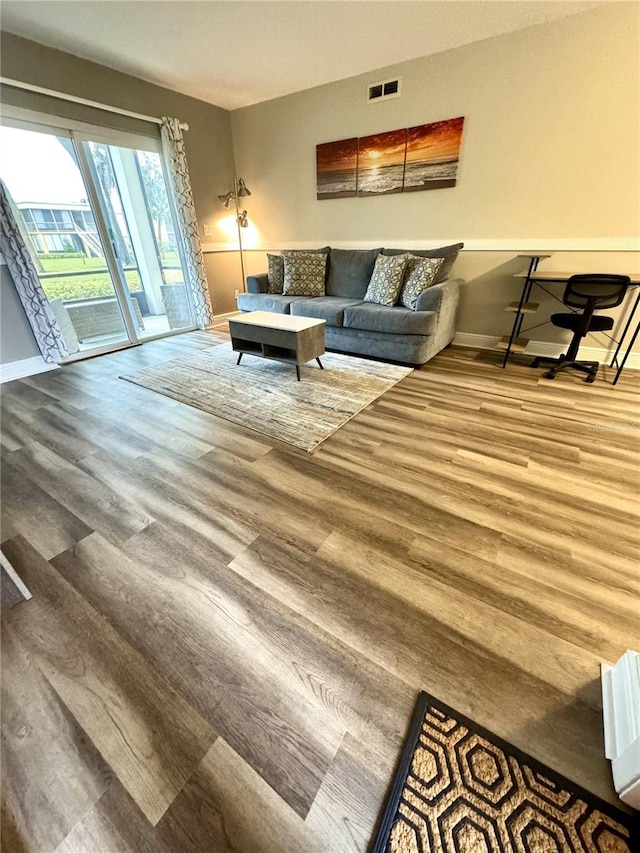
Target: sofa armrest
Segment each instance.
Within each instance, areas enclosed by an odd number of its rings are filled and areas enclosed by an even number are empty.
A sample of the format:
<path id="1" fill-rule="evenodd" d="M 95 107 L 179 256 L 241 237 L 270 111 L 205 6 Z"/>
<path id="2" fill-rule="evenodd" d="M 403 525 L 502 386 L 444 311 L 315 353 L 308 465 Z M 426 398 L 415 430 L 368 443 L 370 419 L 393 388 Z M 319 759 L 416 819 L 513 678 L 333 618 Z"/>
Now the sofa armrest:
<path id="1" fill-rule="evenodd" d="M 266 273 L 248 276 L 246 280 L 247 284 L 247 292 L 252 293 L 268 293 L 268 274 Z"/>
<path id="2" fill-rule="evenodd" d="M 457 295 L 457 290 L 462 280 L 456 279 L 447 279 L 436 285 L 429 287 L 418 296 L 416 308 L 417 311 L 430 311 L 439 313 L 443 298 L 450 294 Z"/>

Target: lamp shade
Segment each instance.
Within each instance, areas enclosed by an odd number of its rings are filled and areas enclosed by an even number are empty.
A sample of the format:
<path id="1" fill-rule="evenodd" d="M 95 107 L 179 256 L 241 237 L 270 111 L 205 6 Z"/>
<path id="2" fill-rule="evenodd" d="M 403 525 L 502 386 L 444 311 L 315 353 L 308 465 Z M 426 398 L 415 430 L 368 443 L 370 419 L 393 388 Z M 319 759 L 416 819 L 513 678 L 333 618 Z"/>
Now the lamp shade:
<path id="1" fill-rule="evenodd" d="M 243 179 L 239 178 L 237 186 L 238 186 L 238 197 L 246 197 L 251 195 L 251 193 L 248 188 L 247 188 Z"/>

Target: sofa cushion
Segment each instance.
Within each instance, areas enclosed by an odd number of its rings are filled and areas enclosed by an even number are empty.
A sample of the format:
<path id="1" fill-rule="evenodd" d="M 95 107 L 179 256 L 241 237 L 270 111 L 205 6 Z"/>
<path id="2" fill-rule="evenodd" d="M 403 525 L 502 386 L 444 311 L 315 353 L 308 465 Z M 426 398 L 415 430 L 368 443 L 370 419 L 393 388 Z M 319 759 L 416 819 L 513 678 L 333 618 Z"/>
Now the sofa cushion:
<path id="1" fill-rule="evenodd" d="M 284 254 L 284 283 L 283 294 L 288 295 L 314 297 L 325 296 L 325 283 L 327 255 L 322 253 L 302 253 L 292 252 Z"/>
<path id="2" fill-rule="evenodd" d="M 326 295 L 348 298 L 362 299 L 366 292 L 374 267 L 376 258 L 381 250 L 377 249 L 369 250 L 352 250 L 330 249 L 329 264 L 326 289 Z"/>
<path id="3" fill-rule="evenodd" d="M 338 327 L 343 326 L 343 318 L 345 309 L 357 304 L 361 304 L 361 300 L 336 297 L 326 297 L 304 299 L 302 297 L 291 304 L 290 314 L 294 315 L 303 316 L 318 319 L 325 319 L 327 326 Z"/>
<path id="4" fill-rule="evenodd" d="M 417 309 L 418 298 L 426 289 L 434 284 L 440 267 L 444 261 L 442 258 L 424 258 L 408 255 L 406 259 L 405 277 L 403 283 L 399 301 L 402 306 L 413 310 Z"/>
<path id="5" fill-rule="evenodd" d="M 409 364 L 423 364 L 439 350 L 435 345 L 436 336 L 390 334 L 327 326 L 325 332 L 325 345 L 327 349 L 358 354 L 388 361 Z"/>
<path id="6" fill-rule="evenodd" d="M 272 254 L 267 254 L 268 270 L 268 293 L 282 294 L 284 286 L 284 256 L 288 254 L 311 254 L 321 253 L 328 256 L 331 248 L 327 246 L 319 249 L 284 250 L 281 254 L 276 255 Z"/>
<path id="7" fill-rule="evenodd" d="M 282 294 L 284 285 L 284 259 L 282 255 L 277 255 L 267 254 L 268 270 L 268 293 L 273 294 Z"/>
<path id="8" fill-rule="evenodd" d="M 237 304 L 239 309 L 246 312 L 253 311 L 264 311 L 285 314 L 290 314 L 290 304 L 301 297 L 285 295 L 262 293 L 240 293 L 237 298 Z"/>
<path id="9" fill-rule="evenodd" d="M 395 305 L 402 289 L 405 270 L 408 256 L 402 255 L 392 257 L 380 255 L 376 258 L 374 269 L 363 301 L 390 306 Z"/>
<path id="10" fill-rule="evenodd" d="M 440 268 L 435 281 L 436 284 L 447 279 L 454 263 L 460 251 L 463 247 L 465 243 L 459 243 L 428 250 L 404 249 L 384 249 L 382 254 L 392 256 L 406 253 L 421 257 L 444 258 L 444 262 Z"/>
<path id="11" fill-rule="evenodd" d="M 344 314 L 343 327 L 368 331 L 410 335 L 429 335 L 434 333 L 437 322 L 437 316 L 435 312 L 415 311 L 401 307 L 390 307 L 372 303 L 363 302 L 345 309 Z"/>
<path id="12" fill-rule="evenodd" d="M 246 288 L 249 293 L 268 293 L 268 273 L 259 273 L 261 274 L 248 275 L 246 281 Z"/>

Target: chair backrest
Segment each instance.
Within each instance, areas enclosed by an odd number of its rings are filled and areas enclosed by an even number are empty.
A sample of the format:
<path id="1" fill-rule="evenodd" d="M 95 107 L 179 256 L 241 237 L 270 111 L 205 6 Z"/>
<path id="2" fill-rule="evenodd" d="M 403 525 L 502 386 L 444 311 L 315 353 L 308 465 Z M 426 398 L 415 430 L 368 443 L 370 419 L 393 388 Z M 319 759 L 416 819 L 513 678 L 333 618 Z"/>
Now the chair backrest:
<path id="1" fill-rule="evenodd" d="M 630 283 L 630 277 L 626 275 L 608 274 L 579 274 L 573 276 L 568 280 L 563 297 L 564 304 L 574 308 L 581 308 L 590 311 L 613 308 L 621 304 Z"/>

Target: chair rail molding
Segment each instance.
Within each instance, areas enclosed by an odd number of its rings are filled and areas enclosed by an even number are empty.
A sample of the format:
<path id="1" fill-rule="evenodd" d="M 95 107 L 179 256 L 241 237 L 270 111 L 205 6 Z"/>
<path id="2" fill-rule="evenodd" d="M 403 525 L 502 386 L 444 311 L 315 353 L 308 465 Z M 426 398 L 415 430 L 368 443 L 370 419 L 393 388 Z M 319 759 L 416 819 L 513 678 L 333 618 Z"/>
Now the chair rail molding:
<path id="1" fill-rule="evenodd" d="M 455 235 L 429 240 L 360 240 L 354 241 L 334 240 L 330 238 L 319 238 L 312 240 L 285 242 L 273 242 L 250 246 L 243 246 L 244 253 L 304 249 L 329 245 L 335 248 L 351 249 L 388 248 L 429 249 L 464 241 L 464 252 L 511 252 L 516 253 L 579 252 L 583 253 L 596 252 L 614 253 L 621 252 L 640 253 L 640 237 L 574 238 L 543 238 L 467 239 L 463 236 Z M 207 253 L 238 251 L 238 245 L 222 242 L 202 243 L 202 252 Z"/>

